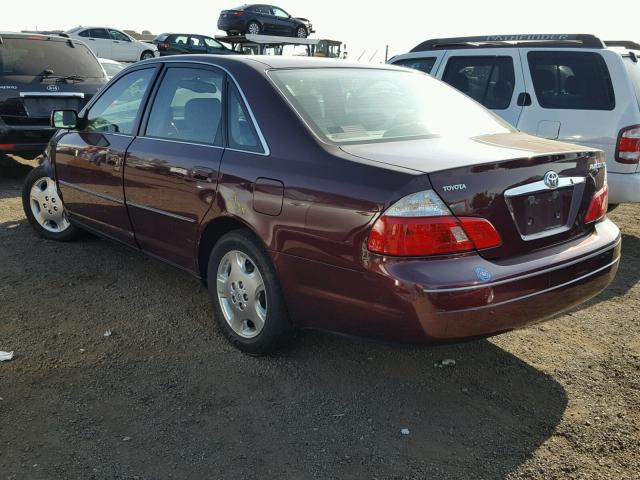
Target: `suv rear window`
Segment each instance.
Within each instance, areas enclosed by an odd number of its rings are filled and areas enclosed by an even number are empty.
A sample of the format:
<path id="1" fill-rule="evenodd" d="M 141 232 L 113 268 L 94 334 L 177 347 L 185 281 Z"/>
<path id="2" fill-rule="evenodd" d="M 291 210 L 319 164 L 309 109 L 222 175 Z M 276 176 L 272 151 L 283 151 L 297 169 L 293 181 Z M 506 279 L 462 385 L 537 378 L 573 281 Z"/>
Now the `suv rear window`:
<path id="1" fill-rule="evenodd" d="M 27 38 L 10 38 L 4 37 L 3 42 L 0 46 L 0 75 L 15 75 L 36 76 L 41 74 L 47 69 L 52 70 L 55 75 L 67 76 L 74 75 L 90 78 L 104 78 L 104 73 L 97 60 L 86 46 L 76 42 L 72 48 L 67 41 L 31 39 Z"/>
<path id="2" fill-rule="evenodd" d="M 421 71 L 428 74 L 430 73 L 436 61 L 436 57 L 428 57 L 426 58 L 403 59 L 393 62 L 394 65 L 396 65 L 414 69 Z"/>
<path id="3" fill-rule="evenodd" d="M 635 91 L 637 100 L 640 108 L 640 63 L 634 61 L 629 57 L 624 57 L 624 63 Z"/>
<path id="4" fill-rule="evenodd" d="M 528 61 L 534 88 L 536 96 L 541 107 L 551 109 L 606 110 L 612 110 L 616 107 L 612 82 L 605 61 L 600 54 L 592 52 L 552 51 L 533 51 L 528 53 Z"/>
<path id="5" fill-rule="evenodd" d="M 510 56 L 499 57 L 495 56 L 456 56 L 450 58 L 443 76 L 442 80 L 474 99 L 488 108 L 498 110 L 507 109 L 510 105 L 515 84 L 515 80 L 513 60 Z"/>

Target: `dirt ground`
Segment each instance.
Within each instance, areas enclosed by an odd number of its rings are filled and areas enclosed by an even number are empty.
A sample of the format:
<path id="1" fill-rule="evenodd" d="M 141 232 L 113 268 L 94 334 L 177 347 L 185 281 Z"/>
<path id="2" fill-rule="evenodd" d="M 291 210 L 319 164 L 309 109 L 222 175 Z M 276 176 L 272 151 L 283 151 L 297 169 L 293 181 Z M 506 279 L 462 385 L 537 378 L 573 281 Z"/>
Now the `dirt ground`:
<path id="1" fill-rule="evenodd" d="M 0 479 L 491 479 L 639 479 L 640 471 L 640 206 L 623 205 L 609 215 L 624 231 L 622 263 L 614 285 L 587 305 L 542 325 L 471 343 L 424 348 L 389 345 L 317 332 L 304 332 L 291 347 L 276 357 L 251 357 L 232 349 L 213 325 L 206 290 L 191 276 L 134 251 L 91 236 L 67 245 L 43 240 L 34 234 L 24 218 L 20 197 L 21 182 L 29 164 L 5 159 L 0 166 L 0 350 L 15 350 L 14 361 L 0 363 Z M 441 368 L 433 365 L 444 359 L 455 359 L 455 365 Z"/>

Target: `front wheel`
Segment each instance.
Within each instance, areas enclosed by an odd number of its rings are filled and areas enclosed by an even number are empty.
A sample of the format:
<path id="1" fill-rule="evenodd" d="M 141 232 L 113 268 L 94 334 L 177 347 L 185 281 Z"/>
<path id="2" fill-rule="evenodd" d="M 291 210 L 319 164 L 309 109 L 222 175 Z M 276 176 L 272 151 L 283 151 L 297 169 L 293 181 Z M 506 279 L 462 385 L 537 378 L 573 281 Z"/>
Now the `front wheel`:
<path id="1" fill-rule="evenodd" d="M 239 230 L 224 235 L 215 245 L 211 253 L 208 265 L 208 288 L 216 319 L 228 340 L 237 348 L 247 353 L 262 354 L 273 352 L 290 341 L 293 331 L 277 276 L 268 254 L 260 242 L 249 231 Z"/>
<path id="2" fill-rule="evenodd" d="M 150 59 L 155 58 L 155 56 L 153 52 L 148 50 L 143 52 L 140 58 L 140 60 L 146 60 Z"/>
<path id="3" fill-rule="evenodd" d="M 301 38 L 305 38 L 309 35 L 308 34 L 306 27 L 302 26 L 298 26 L 296 30 L 296 37 Z"/>
<path id="4" fill-rule="evenodd" d="M 47 239 L 61 241 L 69 241 L 78 237 L 80 230 L 71 224 L 61 199 L 58 193 L 57 186 L 44 167 L 40 166 L 31 171 L 27 176 L 23 185 L 22 198 L 24 212 L 30 224 L 39 235 Z"/>

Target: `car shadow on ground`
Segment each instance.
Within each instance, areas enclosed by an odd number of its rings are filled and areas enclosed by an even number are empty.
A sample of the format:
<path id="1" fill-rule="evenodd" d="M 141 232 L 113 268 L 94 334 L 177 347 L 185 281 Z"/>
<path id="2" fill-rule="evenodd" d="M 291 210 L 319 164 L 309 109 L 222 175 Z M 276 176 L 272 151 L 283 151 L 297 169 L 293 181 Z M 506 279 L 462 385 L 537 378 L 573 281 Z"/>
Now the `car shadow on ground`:
<path id="1" fill-rule="evenodd" d="M 2 417 L 6 431 L 20 431 L 19 439 L 4 446 L 6 474 L 21 477 L 36 463 L 42 478 L 134 477 L 147 478 L 209 478 L 215 471 L 218 478 L 452 478 L 503 479 L 524 463 L 552 435 L 567 406 L 566 392 L 553 378 L 486 340 L 454 345 L 415 347 L 390 345 L 319 332 L 303 332 L 292 346 L 276 356 L 255 357 L 242 354 L 230 347 L 212 324 L 206 291 L 188 275 L 134 252 L 94 237 L 65 245 L 37 239 L 24 220 L 0 225 L 0 240 L 7 244 L 0 254 L 5 269 L 0 278 L 14 283 L 13 289 L 0 290 L 5 311 L 0 336 L 18 355 L 14 361 L 1 365 Z M 440 366 L 445 358 L 455 360 L 454 366 Z M 102 336 L 107 327 L 114 330 L 110 337 Z"/>
<path id="2" fill-rule="evenodd" d="M 21 179 L 27 175 L 32 170 L 33 166 L 26 163 L 24 163 L 6 155 L 0 154 L 0 180 L 5 179 Z"/>

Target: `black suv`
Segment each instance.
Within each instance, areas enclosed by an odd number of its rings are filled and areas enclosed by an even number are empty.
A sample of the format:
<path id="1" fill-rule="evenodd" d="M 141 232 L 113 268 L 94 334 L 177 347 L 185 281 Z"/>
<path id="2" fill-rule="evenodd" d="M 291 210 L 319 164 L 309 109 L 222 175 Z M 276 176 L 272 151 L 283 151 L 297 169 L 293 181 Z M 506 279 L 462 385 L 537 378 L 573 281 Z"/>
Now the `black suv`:
<path id="1" fill-rule="evenodd" d="M 208 36 L 192 34 L 168 33 L 163 33 L 155 38 L 153 42 L 158 48 L 160 56 L 174 55 L 179 54 L 212 54 L 225 55 L 238 53 L 228 48 L 216 40 Z"/>
<path id="2" fill-rule="evenodd" d="M 279 7 L 262 4 L 241 5 L 231 10 L 223 10 L 220 14 L 217 25 L 218 29 L 226 32 L 230 35 L 235 34 L 260 34 L 290 36 L 305 38 L 314 31 L 309 19 L 293 17 Z"/>
<path id="3" fill-rule="evenodd" d="M 55 131 L 50 125 L 49 117 L 53 110 L 68 109 L 79 111 L 85 104 L 107 81 L 105 73 L 94 54 L 80 41 L 55 35 L 41 35 L 14 33 L 0 33 L 0 154 L 15 152 L 26 158 L 34 158 L 42 152 Z"/>

